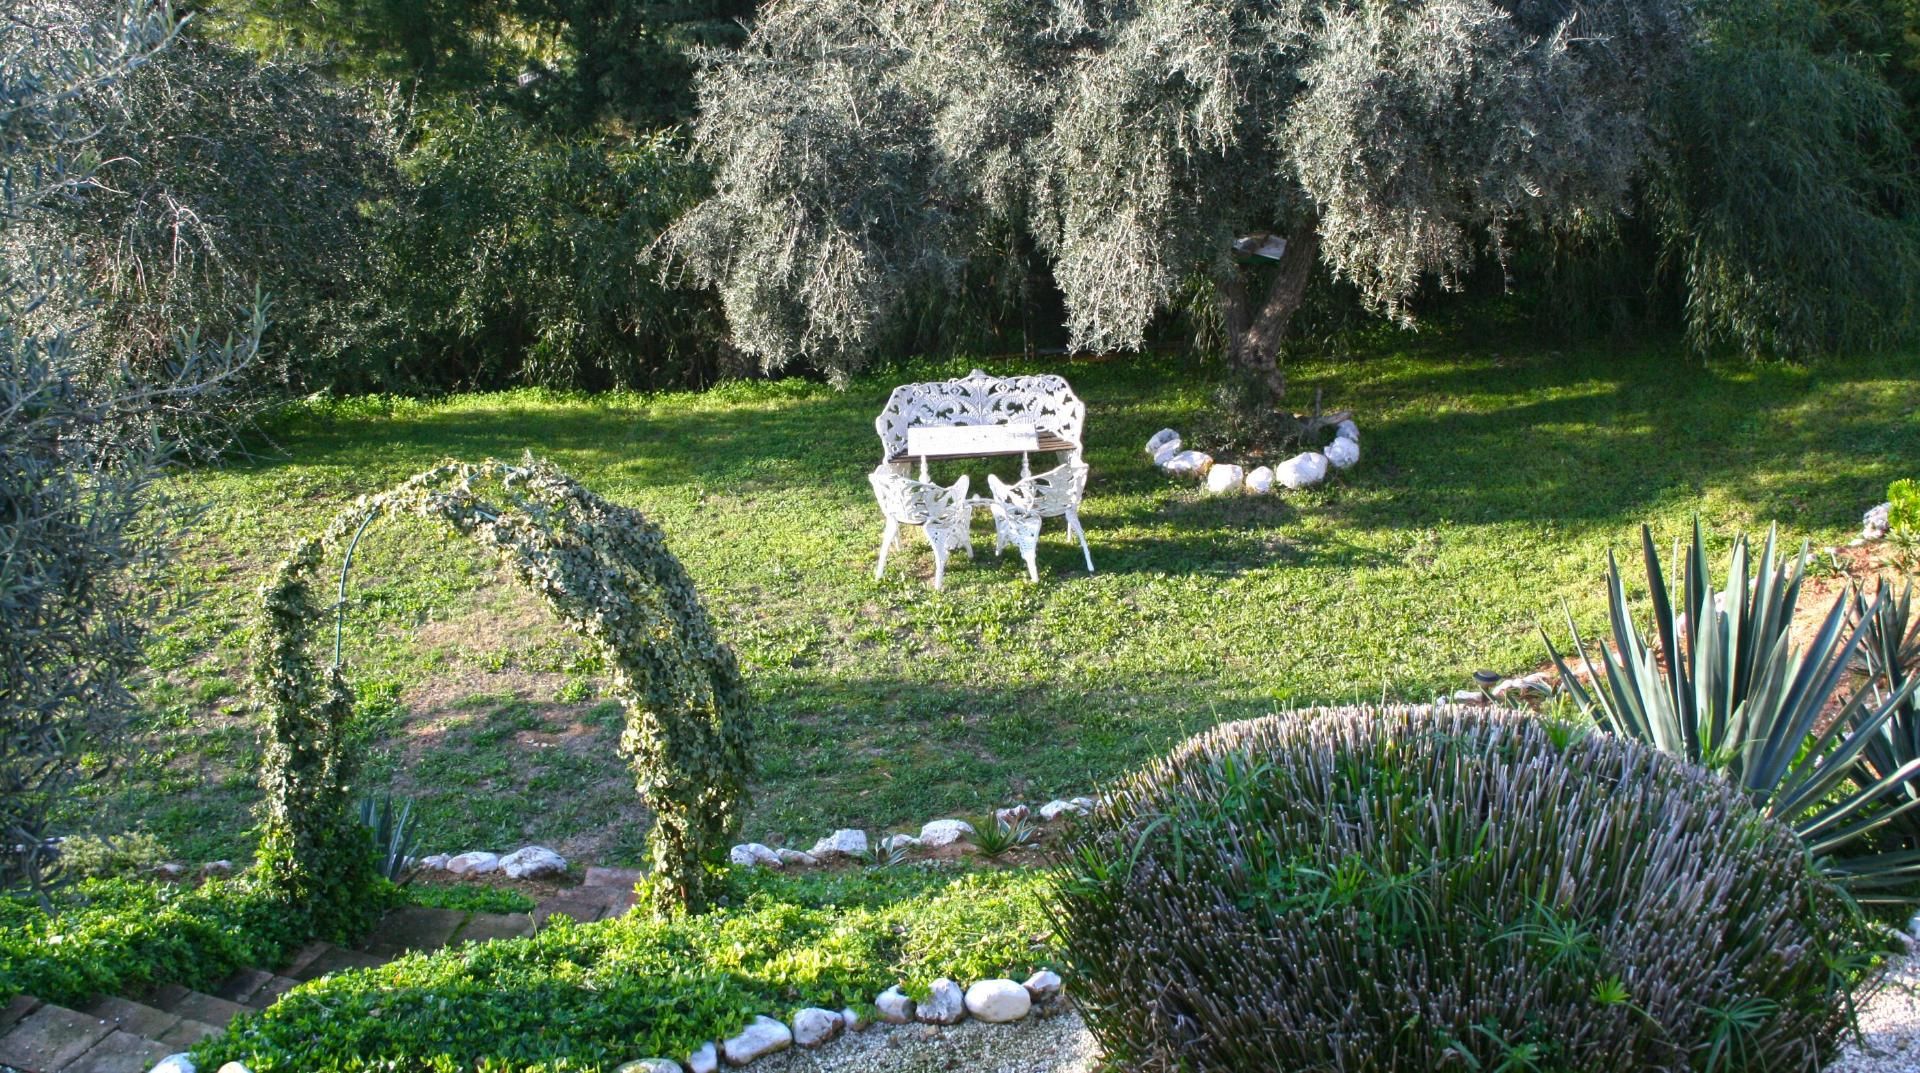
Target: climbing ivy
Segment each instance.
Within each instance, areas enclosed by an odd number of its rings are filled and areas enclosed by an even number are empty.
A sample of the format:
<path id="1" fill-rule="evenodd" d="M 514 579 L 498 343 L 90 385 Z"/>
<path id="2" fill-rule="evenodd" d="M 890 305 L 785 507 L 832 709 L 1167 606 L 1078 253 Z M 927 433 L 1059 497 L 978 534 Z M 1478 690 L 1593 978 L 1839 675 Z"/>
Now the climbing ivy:
<path id="1" fill-rule="evenodd" d="M 378 517 L 405 514 L 441 520 L 487 549 L 545 601 L 565 625 L 597 648 L 627 719 L 620 747 L 635 771 L 638 790 L 656 818 L 650 841 L 654 905 L 661 911 L 702 908 L 708 899 L 711 871 L 738 830 L 747 799 L 751 726 L 747 697 L 731 650 L 719 641 L 687 573 L 665 545 L 662 533 L 638 512 L 599 497 L 547 462 L 527 458 L 521 464 L 445 462 L 341 513 L 320 537 L 300 541 L 263 590 L 264 621 L 255 655 L 258 696 L 267 716 L 265 833 L 260 866 L 273 883 L 310 905 L 334 903 L 340 908 L 317 912 L 323 925 L 341 926 L 372 884 L 371 860 L 349 804 L 360 751 L 340 655 L 346 581 L 358 536 Z M 326 552 L 344 547 L 338 603 L 323 610 L 312 594 Z M 326 610 L 334 612 L 333 660 L 323 671 L 313 654 L 314 633 Z"/>

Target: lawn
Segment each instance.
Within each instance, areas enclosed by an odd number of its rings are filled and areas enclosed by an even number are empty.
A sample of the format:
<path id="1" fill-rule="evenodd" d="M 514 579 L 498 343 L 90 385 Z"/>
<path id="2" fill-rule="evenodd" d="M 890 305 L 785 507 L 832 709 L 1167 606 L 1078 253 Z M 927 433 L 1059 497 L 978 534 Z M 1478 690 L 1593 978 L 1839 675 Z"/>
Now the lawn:
<path id="1" fill-rule="evenodd" d="M 1086 400 L 1091 481 L 1083 514 L 1099 573 L 1089 578 L 1062 526 L 1042 536 L 1040 585 L 1028 584 L 1016 554 L 995 561 L 984 518 L 975 532 L 979 558 L 950 568 L 944 593 L 930 590 L 931 556 L 915 534 L 880 582 L 871 578 L 880 525 L 864 476 L 879 454 L 871 420 L 894 382 L 965 374 L 965 359 L 892 370 L 839 389 L 802 381 L 734 385 L 702 394 L 576 397 L 532 392 L 305 404 L 278 422 L 251 458 L 179 476 L 171 490 L 207 507 L 166 587 L 199 597 L 157 634 L 137 759 L 74 803 L 84 827 L 146 827 L 187 859 L 247 855 L 258 746 L 244 696 L 255 587 L 292 538 L 320 528 L 338 510 L 445 457 L 546 455 L 607 497 L 636 506 L 663 527 L 739 657 L 760 707 L 759 771 L 748 835 L 805 844 L 834 826 L 880 827 L 1083 792 L 1208 723 L 1290 706 L 1366 698 L 1425 699 L 1462 686 L 1471 669 L 1533 670 L 1545 657 L 1535 626 L 1568 602 L 1584 627 L 1599 625 L 1606 549 L 1630 550 L 1643 520 L 1672 540 L 1697 512 L 1723 536 L 1778 520 L 1791 541 L 1844 542 L 1893 477 L 1920 471 L 1919 354 L 1813 367 L 1700 363 L 1669 347 L 1560 351 L 1470 337 L 1389 335 L 1349 358 L 1295 364 L 1293 397 L 1355 410 L 1362 430 L 1363 462 L 1313 492 L 1216 500 L 1155 472 L 1140 447 L 1162 425 L 1195 433 L 1212 391 L 1206 368 L 1165 356 L 1056 366 Z M 610 864 L 638 861 L 645 819 L 615 748 L 620 713 L 598 696 L 595 665 L 542 608 L 446 532 L 408 521 L 371 530 L 356 558 L 346 639 L 374 744 L 373 784 L 417 799 L 427 852 L 510 847 L 530 840 Z M 993 361 L 996 374 L 1034 367 Z"/>

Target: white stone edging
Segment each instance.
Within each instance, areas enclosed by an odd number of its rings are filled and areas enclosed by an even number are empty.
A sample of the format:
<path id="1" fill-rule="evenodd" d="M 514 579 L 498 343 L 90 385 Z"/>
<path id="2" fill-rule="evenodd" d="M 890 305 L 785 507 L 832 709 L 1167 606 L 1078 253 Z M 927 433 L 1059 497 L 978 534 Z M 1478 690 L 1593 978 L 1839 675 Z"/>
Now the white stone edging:
<path id="1" fill-rule="evenodd" d="M 1322 451 L 1303 452 L 1273 467 L 1261 466 L 1249 471 L 1238 465 L 1219 462 L 1204 452 L 1182 448 L 1182 439 L 1176 430 L 1166 427 L 1150 437 L 1145 446 L 1146 453 L 1157 467 L 1167 474 L 1204 480 L 1209 494 L 1226 494 L 1236 492 L 1259 495 L 1269 494 L 1276 485 L 1295 490 L 1321 483 L 1333 469 L 1347 469 L 1360 460 L 1359 431 L 1354 421 L 1348 419 L 1337 423 L 1335 440 Z"/>

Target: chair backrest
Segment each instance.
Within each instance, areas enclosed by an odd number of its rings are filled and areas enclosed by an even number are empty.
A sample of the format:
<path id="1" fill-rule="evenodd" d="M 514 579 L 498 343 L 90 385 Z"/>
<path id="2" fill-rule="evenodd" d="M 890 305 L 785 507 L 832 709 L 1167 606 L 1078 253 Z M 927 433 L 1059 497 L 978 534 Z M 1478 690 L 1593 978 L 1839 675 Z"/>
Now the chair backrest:
<path id="1" fill-rule="evenodd" d="M 970 478 L 964 474 L 949 488 L 931 482 L 912 479 L 883 466 L 870 473 L 869 479 L 884 517 L 909 525 L 951 524 L 971 509 L 966 504 Z"/>
<path id="2" fill-rule="evenodd" d="M 905 453 L 908 428 L 923 426 L 986 425 L 1032 423 L 1076 445 L 1081 444 L 1086 407 L 1063 378 L 1051 374 L 993 378 L 976 368 L 968 376 L 955 380 L 905 384 L 894 389 L 874 424 L 883 445 L 882 461 Z"/>
<path id="3" fill-rule="evenodd" d="M 1077 509 L 1084 495 L 1090 467 L 1084 463 L 1074 460 L 1050 470 L 1030 476 L 1009 484 L 989 473 L 988 480 L 995 498 L 1014 504 L 1048 517 L 1058 516 L 1070 509 Z"/>

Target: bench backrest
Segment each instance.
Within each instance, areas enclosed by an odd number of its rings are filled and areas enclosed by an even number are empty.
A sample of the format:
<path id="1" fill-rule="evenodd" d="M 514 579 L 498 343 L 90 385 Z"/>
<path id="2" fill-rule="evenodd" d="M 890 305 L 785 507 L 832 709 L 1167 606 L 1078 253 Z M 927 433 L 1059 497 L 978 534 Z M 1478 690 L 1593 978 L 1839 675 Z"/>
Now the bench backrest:
<path id="1" fill-rule="evenodd" d="M 1051 374 L 993 378 L 977 368 L 964 378 L 902 385 L 894 389 L 874 424 L 883 445 L 883 460 L 901 455 L 907 450 L 907 429 L 921 426 L 1032 423 L 1077 445 L 1081 444 L 1086 407 L 1063 378 Z"/>

